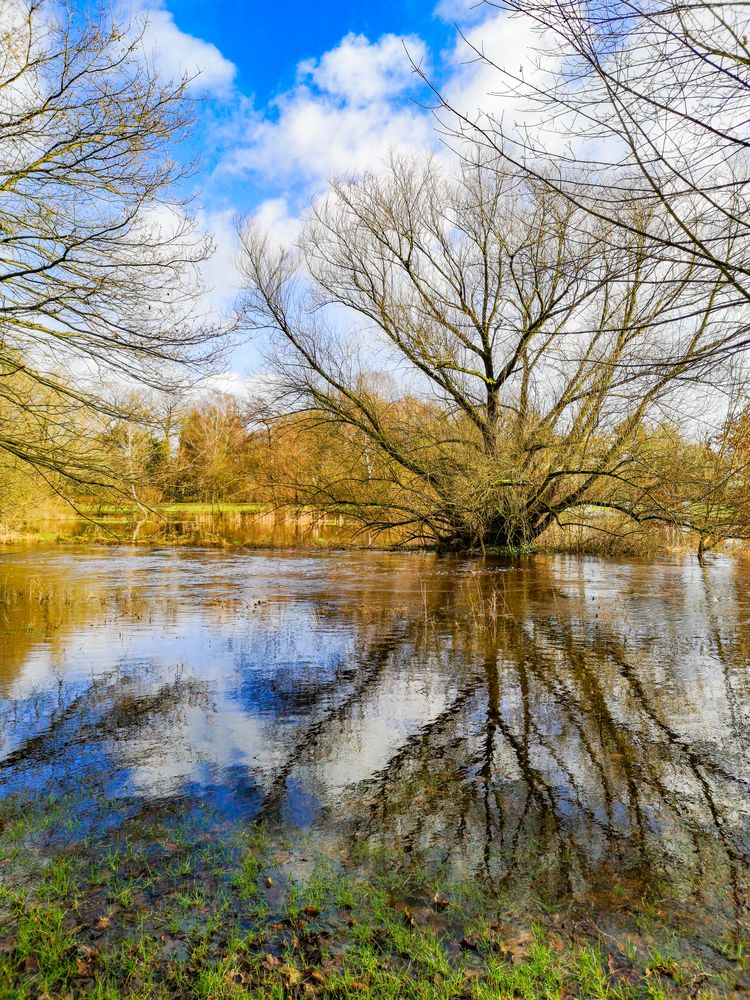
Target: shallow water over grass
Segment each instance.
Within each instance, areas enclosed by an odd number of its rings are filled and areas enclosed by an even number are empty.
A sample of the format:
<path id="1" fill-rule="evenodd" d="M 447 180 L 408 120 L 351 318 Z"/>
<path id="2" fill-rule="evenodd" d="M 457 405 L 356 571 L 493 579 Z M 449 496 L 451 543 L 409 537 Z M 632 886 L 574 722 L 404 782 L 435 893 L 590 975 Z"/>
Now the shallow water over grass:
<path id="1" fill-rule="evenodd" d="M 503 995 L 659 995 L 658 990 L 725 992 L 744 983 L 750 839 L 750 565 L 732 561 L 620 562 L 537 556 L 515 562 L 463 560 L 432 555 L 341 552 L 322 554 L 66 548 L 5 551 L 0 558 L 0 876 L 7 933 L 0 941 L 11 995 L 91 994 L 94 981 L 110 982 L 114 995 L 304 995 L 404 995 L 404 982 L 422 983 L 418 996 Z M 369 979 L 367 951 L 394 963 L 386 981 Z M 23 943 L 35 928 L 55 954 L 41 957 Z"/>

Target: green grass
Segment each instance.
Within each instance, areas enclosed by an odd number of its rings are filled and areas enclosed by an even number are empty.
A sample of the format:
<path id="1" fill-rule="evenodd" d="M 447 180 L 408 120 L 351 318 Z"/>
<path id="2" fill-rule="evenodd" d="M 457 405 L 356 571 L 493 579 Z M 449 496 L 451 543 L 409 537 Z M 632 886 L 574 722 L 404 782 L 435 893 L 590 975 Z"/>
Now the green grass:
<path id="1" fill-rule="evenodd" d="M 477 880 L 454 881 L 436 869 L 410 865 L 383 850 L 315 853 L 314 841 L 288 837 L 259 824 L 217 826 L 203 813 L 170 809 L 129 817 L 101 832 L 71 840 L 77 806 L 71 797 L 0 802 L 0 1000 L 67 1000 L 84 996 L 101 1000 L 202 998 L 206 1000 L 284 1000 L 305 996 L 389 1000 L 500 1000 L 504 998 L 604 1000 L 729 996 L 749 982 L 748 942 L 732 933 L 692 950 L 674 928 L 659 925 L 647 905 L 631 916 L 632 933 L 601 935 L 567 911 L 529 901 L 523 910 Z M 649 924 L 647 934 L 638 931 L 639 915 Z M 706 953 L 716 958 L 708 968 L 702 964 Z"/>
<path id="2" fill-rule="evenodd" d="M 437 998 L 551 998 L 662 998 L 688 995 L 709 997 L 720 995 L 709 983 L 702 986 L 700 970 L 654 959 L 643 972 L 619 976 L 611 971 L 606 950 L 591 944 L 572 944 L 561 951 L 549 945 L 543 928 L 534 928 L 523 953 L 509 958 L 500 942 L 487 935 L 467 956 L 450 950 L 443 936 L 431 929 L 405 923 L 402 911 L 386 901 L 379 887 L 364 882 L 355 886 L 344 933 L 337 929 L 334 943 L 324 926 L 337 926 L 337 888 L 332 896 L 321 898 L 328 918 L 288 916 L 272 925 L 276 929 L 255 934 L 210 919 L 188 939 L 185 954 L 170 957 L 172 936 L 149 931 L 147 918 L 138 933 L 125 936 L 118 944 L 91 946 L 65 904 L 18 899 L 13 902 L 13 935 L 0 956 L 0 998 L 87 996 L 105 998 L 141 997 L 270 998 L 311 995 L 334 998 L 365 997 L 397 1000 Z"/>
<path id="3" fill-rule="evenodd" d="M 562 935 L 539 921 L 501 926 L 496 923 L 496 901 L 459 888 L 426 896 L 413 910 L 393 893 L 396 886 L 415 891 L 392 872 L 379 876 L 343 875 L 322 864 L 303 880 L 281 878 L 265 836 L 252 832 L 217 878 L 206 873 L 189 887 L 190 876 L 175 869 L 161 879 L 147 902 L 137 876 L 144 863 L 137 853 L 102 851 L 93 863 L 75 855 L 53 858 L 31 879 L 27 868 L 22 887 L 0 889 L 0 999 L 92 997 L 101 1000 L 191 997 L 218 1000 L 266 1000 L 308 996 L 389 1000 L 497 1000 L 501 998 L 623 1000 L 730 995 L 732 982 L 668 951 L 593 941 L 584 936 Z M 114 874 L 118 884 L 106 898 L 98 889 L 97 870 Z M 745 970 L 746 956 L 735 948 L 728 960 Z M 415 881 L 435 888 L 428 874 Z"/>

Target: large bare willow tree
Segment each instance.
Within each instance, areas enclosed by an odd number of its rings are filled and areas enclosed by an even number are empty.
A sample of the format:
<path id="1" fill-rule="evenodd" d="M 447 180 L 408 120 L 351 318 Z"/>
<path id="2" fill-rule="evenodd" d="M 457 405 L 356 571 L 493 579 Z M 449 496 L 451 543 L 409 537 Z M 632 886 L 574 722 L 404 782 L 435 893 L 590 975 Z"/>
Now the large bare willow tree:
<path id="1" fill-rule="evenodd" d="M 439 169 L 433 161 L 393 160 L 388 171 L 336 183 L 326 200 L 314 207 L 297 249 L 280 248 L 250 223 L 242 229 L 246 324 L 273 333 L 273 359 L 284 408 L 305 411 L 313 423 L 331 422 L 342 427 L 340 461 L 307 495 L 321 505 L 356 511 L 372 527 L 399 526 L 445 547 L 520 546 L 534 541 L 549 525 L 596 519 L 596 512 L 612 508 L 635 520 L 675 516 L 661 501 L 659 457 L 649 432 L 704 373 L 705 358 L 734 335 L 734 323 L 714 305 L 727 296 L 727 280 L 717 271 L 708 289 L 698 254 L 656 260 L 641 227 L 659 224 L 660 206 L 621 206 L 616 221 L 599 220 L 528 175 L 480 157 L 457 172 Z"/>
<path id="2" fill-rule="evenodd" d="M 164 388 L 185 375 L 186 368 L 207 360 L 212 330 L 194 303 L 200 287 L 198 266 L 210 250 L 173 194 L 186 169 L 173 159 L 172 149 L 190 124 L 191 108 L 185 92 L 189 80 L 162 81 L 146 60 L 137 27 L 117 25 L 106 11 L 94 16 L 40 0 L 0 0 L 0 458 L 53 480 L 106 481 L 106 459 L 94 444 L 100 418 L 122 418 L 128 410 L 115 402 L 134 381 Z M 115 392 L 104 391 L 108 382 L 117 387 Z"/>

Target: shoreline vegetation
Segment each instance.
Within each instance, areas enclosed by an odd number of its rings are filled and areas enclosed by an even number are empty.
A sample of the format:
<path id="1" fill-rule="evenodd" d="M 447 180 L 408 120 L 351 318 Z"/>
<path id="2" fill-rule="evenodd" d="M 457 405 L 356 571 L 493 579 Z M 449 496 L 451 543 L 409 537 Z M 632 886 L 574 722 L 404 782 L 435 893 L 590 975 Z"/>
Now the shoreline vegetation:
<path id="1" fill-rule="evenodd" d="M 352 854 L 340 845 L 320 846 L 255 822 L 219 833 L 205 827 L 206 816 L 185 802 L 120 803 L 125 816 L 116 827 L 97 829 L 110 805 L 104 795 L 77 809 L 77 795 L 30 798 L 19 793 L 0 802 L 0 997 L 7 998 L 200 998 L 207 1000 L 290 1000 L 297 997 L 498 1000 L 502 998 L 701 998 L 737 995 L 750 985 L 750 968 L 745 931 L 713 933 L 690 917 L 667 917 L 660 886 L 634 900 L 615 879 L 609 897 L 620 900 L 614 911 L 599 913 L 590 899 L 553 905 L 532 896 L 520 906 L 507 888 L 484 884 L 475 874 L 462 881 L 402 856 Z"/>
<path id="2" fill-rule="evenodd" d="M 51 506 L 36 516 L 20 515 L 11 522 L 0 522 L 0 546 L 70 544 L 171 546 L 217 548 L 369 549 L 375 551 L 441 551 L 439 546 L 425 541 L 401 540 L 396 533 L 374 532 L 346 515 L 308 506 L 278 509 L 261 503 L 214 502 L 173 502 L 127 508 L 113 504 L 88 505 L 65 509 L 62 505 Z M 564 529 L 553 527 L 535 543 L 521 546 L 468 546 L 455 554 L 468 556 L 508 556 L 538 553 L 562 553 L 587 555 L 646 557 L 691 553 L 701 556 L 700 534 L 683 528 L 661 525 L 627 533 L 610 529 L 604 520 L 597 530 L 588 524 Z M 747 550 L 746 542 L 726 539 L 716 550 L 737 555 Z"/>

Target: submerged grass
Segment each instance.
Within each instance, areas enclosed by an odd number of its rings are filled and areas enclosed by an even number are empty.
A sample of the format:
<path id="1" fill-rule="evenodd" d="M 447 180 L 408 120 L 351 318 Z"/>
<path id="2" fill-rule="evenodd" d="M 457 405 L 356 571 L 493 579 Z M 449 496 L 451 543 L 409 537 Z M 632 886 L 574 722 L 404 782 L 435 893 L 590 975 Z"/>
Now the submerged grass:
<path id="1" fill-rule="evenodd" d="M 193 810 L 159 806 L 137 816 L 131 812 L 106 832 L 85 823 L 67 822 L 75 799 L 39 800 L 11 796 L 0 803 L 0 998 L 199 998 L 217 1000 L 312 997 L 341 998 L 530 998 L 647 998 L 723 996 L 748 985 L 747 943 L 735 938 L 714 942 L 712 967 L 681 950 L 679 938 L 669 931 L 615 938 L 543 907 L 520 915 L 499 895 L 485 892 L 475 882 L 454 883 L 436 871 L 406 868 L 380 853 L 368 865 L 365 856 L 313 857 L 309 845 L 292 844 L 263 824 L 215 825 Z"/>

